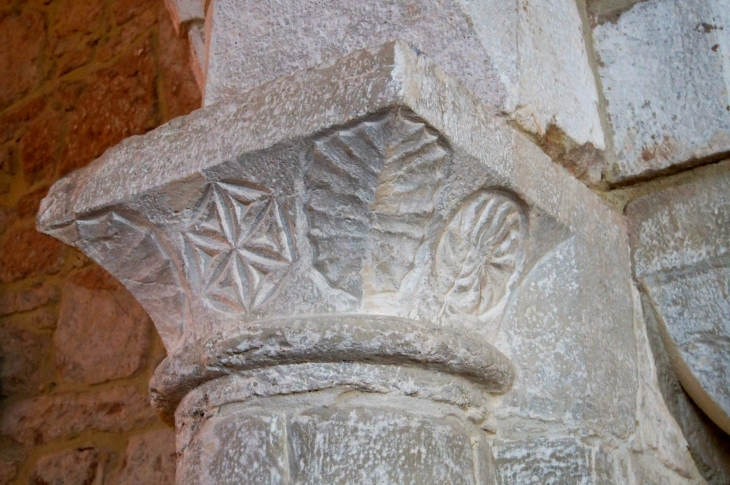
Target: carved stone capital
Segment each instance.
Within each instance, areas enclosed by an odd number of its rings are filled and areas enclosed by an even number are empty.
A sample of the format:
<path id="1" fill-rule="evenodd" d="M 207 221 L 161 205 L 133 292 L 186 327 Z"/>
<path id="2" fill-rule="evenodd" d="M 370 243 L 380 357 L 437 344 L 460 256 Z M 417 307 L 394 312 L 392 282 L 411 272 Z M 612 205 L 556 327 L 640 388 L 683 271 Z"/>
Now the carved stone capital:
<path id="1" fill-rule="evenodd" d="M 596 236 L 580 214 L 586 207 L 609 228 L 606 236 L 622 243 L 620 226 L 587 189 L 553 165 L 535 145 L 496 117 L 459 84 L 411 46 L 396 42 L 350 54 L 333 64 L 281 78 L 171 122 L 143 136 L 129 138 L 87 167 L 56 183 L 43 203 L 38 220 L 39 229 L 81 249 L 123 282 L 149 312 L 168 350 L 168 357 L 158 369 L 151 386 L 153 402 L 166 420 L 175 416 L 181 462 L 177 483 L 217 483 L 245 478 L 256 484 L 255 469 L 288 477 L 294 458 L 324 466 L 313 435 L 337 441 L 337 433 L 362 433 L 361 454 L 380 453 L 379 439 L 391 440 L 397 450 L 382 458 L 390 483 L 401 483 L 398 465 L 413 442 L 434 441 L 420 458 L 431 465 L 414 468 L 425 483 L 493 483 L 491 456 L 479 426 L 488 427 L 490 395 L 506 393 L 515 381 L 515 367 L 498 348 L 504 319 L 533 318 L 540 305 L 518 310 L 517 286 L 540 285 L 542 266 L 590 245 Z M 268 433 L 263 455 L 227 454 L 243 428 L 250 439 Z M 368 436 L 378 420 L 379 409 L 399 435 Z M 460 448 L 471 450 L 456 471 L 445 465 Z M 335 470 L 330 468 L 317 483 L 335 483 Z M 548 283 L 528 294 L 553 291 Z M 618 369 L 629 360 L 617 355 Z M 352 425 L 346 414 L 361 416 Z M 574 277 L 566 271 L 560 283 Z M 253 449 L 239 442 L 239 451 Z"/>
<path id="2" fill-rule="evenodd" d="M 406 360 L 426 366 L 459 351 L 461 337 L 488 339 L 499 325 L 507 300 L 524 264 L 529 215 L 525 203 L 498 174 L 483 170 L 468 180 L 463 176 L 478 167 L 478 161 L 462 156 L 435 123 L 444 123 L 423 101 L 450 103 L 482 124 L 493 124 L 473 105 L 474 100 L 430 62 L 405 45 L 397 43 L 355 53 L 331 66 L 299 73 L 171 123 L 143 137 L 131 137 L 86 168 L 57 183 L 43 204 L 38 228 L 80 248 L 121 280 L 149 311 L 170 353 L 202 345 L 213 336 L 251 332 L 253 322 L 274 322 L 290 316 L 363 315 L 347 329 L 373 333 L 378 325 L 403 334 L 395 338 L 403 345 L 412 338 L 407 325 L 429 324 L 437 332 L 453 332 L 440 343 L 446 353 L 435 359 L 409 355 Z M 325 361 L 334 348 L 311 349 L 296 358 L 282 352 L 281 361 Z M 396 346 L 387 352 L 347 349 L 366 360 L 391 359 L 400 349 Z M 342 325 L 349 319 L 310 318 L 302 328 Z M 497 388 L 504 390 L 512 379 L 506 366 Z M 376 335 L 363 337 L 372 348 L 381 345 Z M 494 126 L 499 137 L 508 135 L 504 127 Z M 366 315 L 392 317 L 381 322 Z M 275 338 L 251 334 L 251 339 Z M 260 366 L 277 364 L 273 358 Z"/>

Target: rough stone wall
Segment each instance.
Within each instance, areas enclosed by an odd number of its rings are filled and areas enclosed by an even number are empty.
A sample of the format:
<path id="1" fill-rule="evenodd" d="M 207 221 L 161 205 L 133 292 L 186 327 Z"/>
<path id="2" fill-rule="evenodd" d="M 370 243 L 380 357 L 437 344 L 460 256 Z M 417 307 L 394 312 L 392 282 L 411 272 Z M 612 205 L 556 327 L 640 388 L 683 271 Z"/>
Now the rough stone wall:
<path id="1" fill-rule="evenodd" d="M 122 286 L 82 254 L 35 230 L 35 216 L 39 203 L 53 181 L 97 158 L 103 151 L 129 136 L 143 133 L 175 117 L 199 108 L 202 99 L 189 65 L 190 48 L 185 37 L 176 34 L 162 0 L 8 0 L 0 8 L 0 484 L 119 484 L 142 483 L 174 483 L 174 431 L 162 424 L 148 403 L 147 386 L 151 373 L 166 352 L 148 316 Z"/>

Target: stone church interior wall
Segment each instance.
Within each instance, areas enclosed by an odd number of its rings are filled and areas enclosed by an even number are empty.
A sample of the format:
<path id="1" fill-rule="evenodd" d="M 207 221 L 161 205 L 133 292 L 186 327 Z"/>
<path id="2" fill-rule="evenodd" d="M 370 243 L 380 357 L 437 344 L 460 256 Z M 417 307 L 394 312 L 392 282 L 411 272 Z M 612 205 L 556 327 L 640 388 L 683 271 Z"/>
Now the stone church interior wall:
<path id="1" fill-rule="evenodd" d="M 99 0 L 91 3 L 14 1 L 0 8 L 0 66 L 13 76 L 0 76 L 0 387 L 0 483 L 174 483 L 175 437 L 149 405 L 147 385 L 160 360 L 171 355 L 152 380 L 153 400 L 169 423 L 176 410 L 165 401 L 182 389 L 172 375 L 180 351 L 216 329 L 234 334 L 241 315 L 273 320 L 306 303 L 306 312 L 361 311 L 467 329 L 494 345 L 513 365 L 514 387 L 505 395 L 491 395 L 485 408 L 448 411 L 438 383 L 412 370 L 398 374 L 407 382 L 425 379 L 423 403 L 396 386 L 384 394 L 341 394 L 329 388 L 333 372 L 342 386 L 382 386 L 382 368 L 319 362 L 313 375 L 292 363 L 283 374 L 250 371 L 199 385 L 177 407 L 179 480 L 240 478 L 234 461 L 262 464 L 305 483 L 317 483 L 317 471 L 300 464 L 349 450 L 318 448 L 316 443 L 358 433 L 349 453 L 377 448 L 377 441 L 398 448 L 415 445 L 410 438 L 437 443 L 422 452 L 453 467 L 415 467 L 402 477 L 426 483 L 452 477 L 457 483 L 727 483 L 730 478 L 729 436 L 715 423 L 723 423 L 723 375 L 727 296 L 727 154 L 728 4 L 723 0 L 702 3 L 661 0 L 517 1 L 373 2 L 368 10 L 354 2 L 215 2 Z M 282 241 L 287 268 L 270 288 L 233 298 L 219 291 L 197 301 L 179 281 L 152 295 L 128 272 L 143 272 L 146 260 L 115 260 L 94 245 L 94 231 L 129 229 L 128 213 L 144 213 L 159 232 L 174 231 L 191 215 L 187 235 L 205 230 L 206 199 L 253 197 L 250 187 L 230 184 L 244 176 L 246 182 L 286 196 L 276 211 L 293 225 Z M 380 226 L 382 254 L 368 255 L 360 277 L 347 276 L 348 265 L 320 234 L 336 225 L 336 211 L 319 221 L 305 190 L 315 190 L 317 180 L 344 183 L 329 166 L 339 145 L 381 128 L 385 134 L 418 127 L 433 146 L 430 169 L 419 176 L 426 231 L 394 243 Z M 443 250 L 434 235 L 442 225 L 454 233 L 471 211 L 497 200 L 514 209 L 523 254 L 496 310 L 475 317 L 445 303 L 440 314 L 424 294 L 439 286 L 425 272 L 459 247 Z M 53 182 L 101 156 L 97 167 L 133 167 L 149 158 L 145 144 L 169 150 L 167 179 L 185 207 L 198 207 L 198 217 L 160 202 L 152 179 L 94 191 L 92 170 L 77 172 L 50 199 L 73 188 L 101 195 L 79 199 L 70 218 L 82 213 L 80 229 L 46 228 L 101 261 L 113 277 L 83 254 L 35 231 L 34 217 Z M 707 315 L 685 323 L 687 307 L 682 298 L 711 302 Z M 418 255 L 417 269 L 388 255 L 399 244 Z M 310 401 L 286 395 L 297 376 L 312 389 Z M 201 107 L 206 108 L 101 155 L 106 149 Z M 363 481 L 357 470 L 329 467 L 330 479 Z M 385 72 L 405 87 L 397 96 L 377 83 Z M 254 454 L 227 456 L 226 446 L 256 444 Z M 386 200 L 374 204 L 377 224 L 388 224 Z M 43 203 L 47 222 L 65 215 L 51 201 Z M 365 344 L 331 351 L 348 359 L 364 350 Z M 328 295 L 326 311 L 305 289 L 312 287 Z M 454 379 L 463 399 L 471 402 L 472 384 Z M 378 47 L 398 32 L 395 57 Z M 663 70 L 695 59 L 698 68 L 691 72 Z M 268 396 L 250 394 L 251 382 L 272 386 Z M 389 96 L 405 113 L 374 106 Z M 277 179 L 257 169 L 265 162 L 285 175 Z M 287 452 L 300 457 L 299 467 L 280 462 Z M 398 453 L 380 457 L 387 475 Z M 357 93 L 382 93 L 364 107 Z M 271 113 L 261 107 L 273 98 L 285 100 Z M 705 322 L 713 322 L 714 341 L 707 345 Z M 204 265 L 186 276 L 205 279 Z M 313 165 L 298 179 L 301 159 Z M 455 259 L 436 272 L 447 278 Z M 665 231 L 668 219 L 685 233 Z M 248 124 L 250 112 L 267 130 Z M 217 159 L 224 148 L 235 160 Z M 391 434 L 371 431 L 387 424 Z M 135 241 L 118 237 L 120 248 Z M 264 304 L 279 297 L 280 307 Z"/>

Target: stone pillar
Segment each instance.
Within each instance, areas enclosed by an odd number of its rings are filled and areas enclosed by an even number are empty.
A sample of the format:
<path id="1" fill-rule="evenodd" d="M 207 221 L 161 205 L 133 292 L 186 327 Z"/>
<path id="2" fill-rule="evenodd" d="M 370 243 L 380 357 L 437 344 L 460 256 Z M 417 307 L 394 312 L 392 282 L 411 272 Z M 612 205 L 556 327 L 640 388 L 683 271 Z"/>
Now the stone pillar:
<path id="1" fill-rule="evenodd" d="M 150 383 L 153 405 L 178 430 L 178 484 L 249 483 L 442 483 L 465 484 L 528 483 L 538 475 L 560 483 L 627 483 L 635 475 L 658 481 L 670 476 L 649 452 L 637 458 L 637 420 L 667 428 L 650 379 L 638 380 L 644 333 L 633 297 L 625 220 L 465 88 L 412 46 L 396 42 L 352 53 L 332 63 L 273 80 L 178 119 L 142 137 L 130 137 L 92 164 L 57 183 L 42 204 L 38 228 L 83 250 L 124 283 L 151 315 L 169 352 Z M 693 473 L 679 442 L 664 453 L 684 477 Z M 646 449 L 664 449 L 663 435 L 648 434 Z"/>

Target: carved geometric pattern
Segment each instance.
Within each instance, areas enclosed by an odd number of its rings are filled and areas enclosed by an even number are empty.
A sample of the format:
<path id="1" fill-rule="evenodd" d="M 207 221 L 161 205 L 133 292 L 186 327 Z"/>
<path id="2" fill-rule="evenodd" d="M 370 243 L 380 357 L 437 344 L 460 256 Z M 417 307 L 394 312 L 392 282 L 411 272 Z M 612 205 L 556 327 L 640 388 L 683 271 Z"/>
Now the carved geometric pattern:
<path id="1" fill-rule="evenodd" d="M 185 241 L 187 266 L 193 271 L 205 300 L 219 310 L 235 313 L 249 312 L 262 306 L 274 295 L 289 275 L 293 262 L 293 247 L 289 224 L 272 194 L 264 189 L 233 183 L 216 182 L 210 184 L 183 236 Z"/>
<path id="2" fill-rule="evenodd" d="M 501 313 L 501 304 L 506 300 L 509 290 L 521 271 L 524 260 L 524 243 L 526 236 L 526 220 L 518 204 L 508 195 L 495 191 L 482 190 L 466 199 L 446 225 L 436 250 L 434 264 L 434 273 L 439 294 L 445 295 L 440 314 L 441 319 L 452 316 L 473 315 L 482 320 L 490 317 L 492 313 Z"/>
<path id="3" fill-rule="evenodd" d="M 412 269 L 416 252 L 423 241 L 427 224 L 434 211 L 435 195 L 444 176 L 444 166 L 449 154 L 438 137 L 423 123 L 407 118 L 401 110 L 394 110 L 379 119 L 362 122 L 351 128 L 336 131 L 315 141 L 306 180 L 310 195 L 305 205 L 310 225 L 309 235 L 314 251 L 314 267 L 335 287 L 360 298 L 364 292 L 372 294 L 397 291 L 408 272 Z"/>

